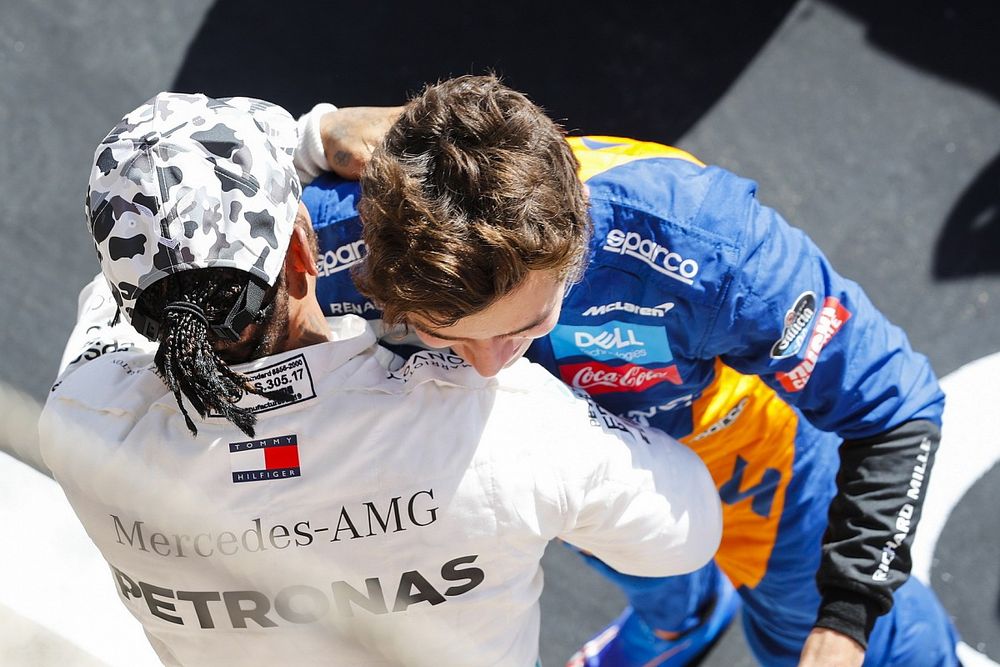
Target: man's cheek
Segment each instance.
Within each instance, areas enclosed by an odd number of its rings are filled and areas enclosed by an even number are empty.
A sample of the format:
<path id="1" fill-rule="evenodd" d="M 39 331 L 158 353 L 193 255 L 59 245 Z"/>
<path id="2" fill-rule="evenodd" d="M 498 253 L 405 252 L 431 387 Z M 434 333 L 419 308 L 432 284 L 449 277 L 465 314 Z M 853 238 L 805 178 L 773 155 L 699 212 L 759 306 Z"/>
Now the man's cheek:
<path id="1" fill-rule="evenodd" d="M 504 369 L 512 365 L 524 356 L 530 346 L 531 342 L 535 339 L 526 339 L 518 348 L 509 361 L 504 365 Z"/>

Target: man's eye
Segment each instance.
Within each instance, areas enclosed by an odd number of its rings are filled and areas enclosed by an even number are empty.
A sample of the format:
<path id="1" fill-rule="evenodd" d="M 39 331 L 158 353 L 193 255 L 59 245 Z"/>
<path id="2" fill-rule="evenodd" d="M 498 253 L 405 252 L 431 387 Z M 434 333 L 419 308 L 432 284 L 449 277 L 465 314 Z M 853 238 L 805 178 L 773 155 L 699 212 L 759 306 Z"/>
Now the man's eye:
<path id="1" fill-rule="evenodd" d="M 440 338 L 431 333 L 418 330 L 418 334 L 423 340 L 425 344 L 435 347 L 448 347 L 454 344 L 456 341 L 449 339 Z"/>

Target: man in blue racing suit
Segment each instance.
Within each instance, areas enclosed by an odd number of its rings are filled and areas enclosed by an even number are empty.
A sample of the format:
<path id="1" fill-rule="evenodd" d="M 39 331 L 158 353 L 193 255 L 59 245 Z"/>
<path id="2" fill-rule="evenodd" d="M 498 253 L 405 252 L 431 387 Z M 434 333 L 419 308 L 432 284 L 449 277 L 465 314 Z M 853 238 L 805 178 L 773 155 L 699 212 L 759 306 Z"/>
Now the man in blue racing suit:
<path id="1" fill-rule="evenodd" d="M 528 345 L 508 341 L 534 339 L 526 356 L 616 414 L 662 429 L 694 449 L 709 466 L 724 505 L 724 535 L 714 563 L 691 576 L 651 579 L 624 576 L 591 559 L 594 566 L 621 586 L 631 603 L 622 616 L 571 659 L 571 665 L 684 665 L 702 655 L 742 602 L 745 634 L 756 658 L 765 665 L 955 665 L 956 632 L 931 591 L 909 576 L 909 553 L 936 447 L 944 398 L 928 361 L 912 350 L 903 332 L 885 319 L 857 284 L 839 275 L 808 237 L 756 200 L 756 184 L 671 147 L 616 137 L 575 137 L 566 139 L 585 190 L 592 228 L 583 276 L 566 287 L 557 324 L 490 330 L 491 314 L 518 302 L 519 288 L 500 292 L 481 309 L 442 319 L 436 306 L 393 306 L 392 289 L 376 289 L 380 274 L 402 283 L 400 294 L 425 280 L 428 292 L 461 293 L 466 275 L 481 269 L 457 253 L 456 287 L 449 287 L 423 265 L 437 237 L 420 235 L 436 220 L 416 198 L 436 202 L 454 218 L 489 225 L 474 215 L 497 187 L 489 174 L 505 170 L 494 148 L 517 144 L 505 132 L 524 113 L 551 124 L 538 108 L 491 77 L 463 77 L 429 87 L 406 105 L 365 171 L 365 229 L 358 214 L 359 185 L 327 174 L 309 184 L 303 196 L 321 241 L 318 295 L 329 315 L 355 313 L 374 320 L 391 310 L 427 344 L 450 347 L 484 375 L 493 375 Z M 300 120 L 303 138 L 297 162 L 310 176 L 327 167 L 355 173 L 363 149 L 337 150 L 337 141 L 369 131 L 379 137 L 401 109 L 383 109 L 374 128 L 349 128 L 350 111 L 322 104 Z M 522 142 L 525 161 L 552 154 L 536 137 Z M 530 199 L 532 187 L 526 183 L 515 196 Z"/>

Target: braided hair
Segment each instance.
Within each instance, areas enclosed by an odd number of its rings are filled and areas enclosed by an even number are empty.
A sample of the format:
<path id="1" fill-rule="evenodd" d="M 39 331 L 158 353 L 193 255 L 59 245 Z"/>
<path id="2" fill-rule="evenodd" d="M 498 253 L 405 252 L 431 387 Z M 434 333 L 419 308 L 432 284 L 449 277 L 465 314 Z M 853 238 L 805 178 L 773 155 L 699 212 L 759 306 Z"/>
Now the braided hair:
<path id="1" fill-rule="evenodd" d="M 246 272 L 226 268 L 210 268 L 178 272 L 162 279 L 145 290 L 139 299 L 138 308 L 159 321 L 158 348 L 154 360 L 158 373 L 175 397 L 191 434 L 196 435 L 198 431 L 181 398 L 182 393 L 202 418 L 211 411 L 226 418 L 249 437 L 253 437 L 257 417 L 251 409 L 236 405 L 245 393 L 267 395 L 253 386 L 246 377 L 232 370 L 221 357 L 214 344 L 219 339 L 211 332 L 209 322 L 221 321 L 240 297 L 251 278 Z M 263 332 L 273 317 L 275 308 L 269 306 L 262 310 L 255 323 Z M 271 288 L 270 296 L 281 287 L 283 280 Z"/>

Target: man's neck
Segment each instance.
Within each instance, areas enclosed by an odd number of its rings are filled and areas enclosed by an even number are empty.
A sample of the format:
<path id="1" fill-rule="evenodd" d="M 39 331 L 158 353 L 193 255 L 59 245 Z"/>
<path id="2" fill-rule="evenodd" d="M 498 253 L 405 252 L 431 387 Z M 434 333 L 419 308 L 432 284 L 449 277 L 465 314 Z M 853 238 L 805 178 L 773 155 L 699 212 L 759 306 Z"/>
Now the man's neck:
<path id="1" fill-rule="evenodd" d="M 314 295 L 310 293 L 303 299 L 289 298 L 289 307 L 288 335 L 276 351 L 287 351 L 329 341 L 330 337 L 330 328 Z"/>

